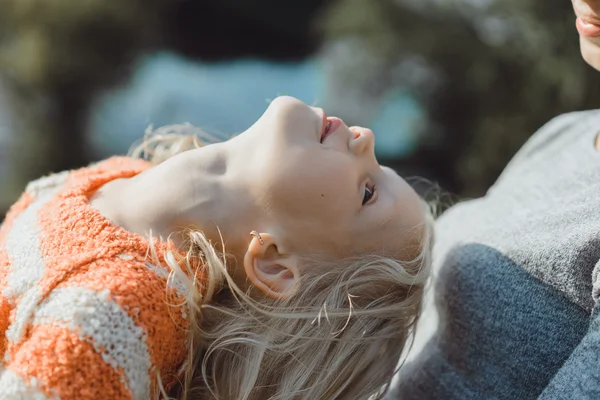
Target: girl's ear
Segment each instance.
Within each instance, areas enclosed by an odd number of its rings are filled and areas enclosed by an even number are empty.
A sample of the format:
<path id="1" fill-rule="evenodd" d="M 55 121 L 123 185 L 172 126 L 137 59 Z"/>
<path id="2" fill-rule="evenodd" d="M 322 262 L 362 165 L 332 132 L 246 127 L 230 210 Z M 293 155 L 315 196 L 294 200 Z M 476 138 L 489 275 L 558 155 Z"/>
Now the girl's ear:
<path id="1" fill-rule="evenodd" d="M 265 233 L 260 233 L 257 238 L 255 235 L 248 246 L 244 259 L 244 269 L 249 280 L 254 286 L 270 297 L 277 299 L 284 299 L 294 294 L 296 284 L 299 280 L 300 276 L 299 271 L 299 258 L 294 255 L 284 255 L 279 253 L 275 238 L 271 234 Z"/>

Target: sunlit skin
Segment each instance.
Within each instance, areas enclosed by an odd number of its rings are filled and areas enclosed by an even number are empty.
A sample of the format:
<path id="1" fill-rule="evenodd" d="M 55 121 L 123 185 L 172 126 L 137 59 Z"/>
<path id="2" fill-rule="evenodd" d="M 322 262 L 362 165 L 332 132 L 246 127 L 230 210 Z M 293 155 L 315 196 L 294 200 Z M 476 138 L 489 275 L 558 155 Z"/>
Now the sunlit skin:
<path id="1" fill-rule="evenodd" d="M 273 101 L 259 120 L 243 133 L 227 141 L 183 153 L 133 178 L 114 181 L 104 186 L 92 199 L 92 205 L 113 221 L 128 230 L 144 235 L 151 231 L 164 237 L 187 228 L 200 229 L 218 247 L 224 242 L 227 252 L 244 261 L 244 273 L 239 273 L 239 279 L 268 280 L 266 290 L 283 291 L 299 278 L 297 263 L 302 256 L 318 256 L 333 258 L 374 253 L 392 255 L 400 258 L 409 257 L 419 240 L 424 214 L 421 201 L 413 189 L 391 169 L 379 165 L 374 154 L 374 135 L 371 130 L 360 127 L 348 127 L 339 119 L 326 116 L 322 109 L 310 107 L 292 97 L 279 97 Z M 257 231 L 265 242 L 262 246 L 256 237 L 250 235 L 250 231 Z"/>
<path id="2" fill-rule="evenodd" d="M 583 57 L 587 63 L 596 69 L 600 71 L 600 0 L 572 0 L 573 5 L 577 19 L 576 26 L 580 36 L 580 42 L 581 52 Z"/>

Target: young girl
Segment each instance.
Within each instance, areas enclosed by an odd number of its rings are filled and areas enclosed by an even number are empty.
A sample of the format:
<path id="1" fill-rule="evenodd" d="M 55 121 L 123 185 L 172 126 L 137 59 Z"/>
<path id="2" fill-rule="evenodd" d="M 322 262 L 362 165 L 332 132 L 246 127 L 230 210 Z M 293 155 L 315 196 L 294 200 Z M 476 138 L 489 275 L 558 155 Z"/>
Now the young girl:
<path id="1" fill-rule="evenodd" d="M 49 399 L 140 399 L 172 397 L 186 399 L 363 399 L 380 397 L 387 387 L 419 313 L 424 284 L 429 272 L 430 216 L 417 194 L 393 171 L 378 164 L 373 153 L 373 132 L 362 127 L 349 128 L 340 120 L 287 96 L 274 100 L 263 116 L 247 131 L 227 141 L 205 146 L 189 125 L 155 131 L 129 158 L 113 158 L 85 169 L 53 175 L 30 184 L 22 198 L 13 206 L 0 232 L 0 398 Z M 145 155 L 151 162 L 135 160 Z"/>

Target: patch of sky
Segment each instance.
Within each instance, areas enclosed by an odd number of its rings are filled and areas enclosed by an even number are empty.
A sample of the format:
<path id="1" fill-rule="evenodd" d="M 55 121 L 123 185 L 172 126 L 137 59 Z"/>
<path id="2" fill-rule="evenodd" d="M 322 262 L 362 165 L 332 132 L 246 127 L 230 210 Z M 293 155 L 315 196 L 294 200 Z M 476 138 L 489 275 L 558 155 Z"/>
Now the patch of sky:
<path id="1" fill-rule="evenodd" d="M 168 124 L 188 122 L 209 132 L 223 137 L 243 131 L 260 117 L 272 99 L 280 95 L 289 95 L 298 98 L 308 104 L 326 107 L 325 100 L 328 84 L 327 75 L 320 59 L 315 58 L 295 63 L 278 63 L 249 59 L 229 62 L 203 63 L 187 60 L 169 53 L 159 53 L 143 60 L 129 83 L 99 98 L 92 112 L 88 134 L 90 143 L 99 155 L 122 153 L 135 141 L 140 138 L 148 125 L 159 126 Z M 393 90 L 386 95 L 370 122 L 377 135 L 377 152 L 386 157 L 402 156 L 411 150 L 414 145 L 415 125 L 421 115 L 418 105 L 405 91 Z"/>

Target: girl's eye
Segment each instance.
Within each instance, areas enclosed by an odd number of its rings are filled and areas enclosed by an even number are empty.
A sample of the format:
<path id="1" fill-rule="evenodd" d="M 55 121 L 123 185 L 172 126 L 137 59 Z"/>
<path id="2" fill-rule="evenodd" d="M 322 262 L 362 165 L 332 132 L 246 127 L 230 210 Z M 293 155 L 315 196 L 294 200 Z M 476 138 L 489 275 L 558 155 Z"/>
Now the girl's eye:
<path id="1" fill-rule="evenodd" d="M 365 191 L 362 203 L 363 206 L 367 204 L 372 198 L 375 192 L 375 187 L 374 185 L 371 189 L 367 186 L 365 186 Z"/>

